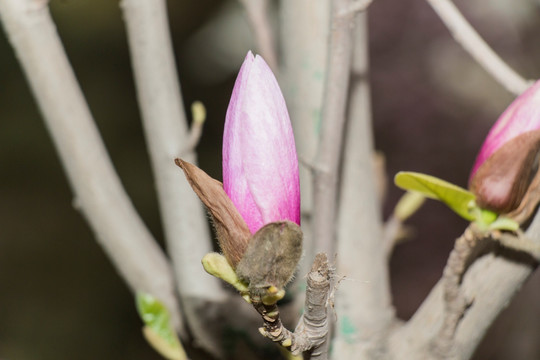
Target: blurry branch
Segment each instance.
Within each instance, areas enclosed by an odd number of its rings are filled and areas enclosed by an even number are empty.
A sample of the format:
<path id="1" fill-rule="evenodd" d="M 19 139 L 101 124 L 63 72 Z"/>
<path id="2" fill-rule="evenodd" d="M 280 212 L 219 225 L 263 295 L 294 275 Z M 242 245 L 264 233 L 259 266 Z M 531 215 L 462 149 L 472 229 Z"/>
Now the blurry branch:
<path id="1" fill-rule="evenodd" d="M 46 3 L 29 0 L 0 0 L 0 15 L 9 39 L 19 59 L 55 144 L 75 196 L 75 202 L 86 218 L 100 243 L 132 291 L 150 293 L 163 302 L 170 311 L 173 323 L 177 330 L 182 329 L 178 303 L 175 296 L 173 276 L 168 261 L 136 212 L 125 192 L 109 158 L 56 31 Z"/>
<path id="2" fill-rule="evenodd" d="M 165 0 L 123 0 L 121 4 L 126 24 L 130 50 L 137 88 L 137 92 L 146 138 L 154 173 L 167 246 L 172 258 L 183 309 L 190 328 L 197 341 L 206 349 L 215 354 L 220 353 L 219 342 L 213 338 L 215 326 L 209 326 L 216 321 L 210 316 L 216 313 L 207 309 L 210 304 L 224 301 L 226 296 L 217 280 L 206 276 L 199 262 L 205 254 L 212 251 L 211 239 L 202 206 L 182 174 L 175 166 L 174 159 L 180 155 L 189 162 L 196 163 L 196 156 L 192 148 L 185 152 L 189 141 L 188 131 L 175 64 L 167 19 Z"/>
<path id="3" fill-rule="evenodd" d="M 381 241 L 382 233 L 380 200 L 377 181 L 380 176 L 375 172 L 374 159 L 370 89 L 368 78 L 368 39 L 367 12 L 358 15 L 355 25 L 354 54 L 353 58 L 349 113 L 347 126 L 345 130 L 345 144 L 338 216 L 337 272 L 341 275 L 365 281 L 369 285 L 362 285 L 356 282 L 344 282 L 336 294 L 336 311 L 338 318 L 333 355 L 334 359 L 372 358 L 368 356 L 376 349 L 382 348 L 386 330 L 392 322 L 393 313 L 388 277 L 387 256 L 385 243 Z"/>
<path id="4" fill-rule="evenodd" d="M 328 39 L 330 20 L 330 0 L 300 0 L 288 1 L 280 1 L 279 15 L 280 21 L 280 82 L 283 87 L 295 135 L 295 139 L 300 162 L 299 170 L 301 191 L 301 203 L 302 227 L 304 234 L 304 250 L 306 255 L 301 262 L 301 268 L 300 273 L 307 273 L 311 266 L 310 262 L 315 255 L 311 232 L 312 228 L 311 224 L 313 207 L 312 172 L 312 162 L 315 157 L 320 130 L 320 126 L 327 55 L 329 45 Z M 295 301 L 299 307 L 303 306 L 303 299 L 298 295 Z M 296 282 L 305 281 L 297 277 Z"/>
<path id="5" fill-rule="evenodd" d="M 313 235 L 316 252 L 324 252 L 332 257 L 335 253 L 338 176 L 339 166 L 343 148 L 343 131 L 345 124 L 345 116 L 349 87 L 349 81 L 353 48 L 352 31 L 356 13 L 349 10 L 356 1 L 350 0 L 332 0 L 332 10 L 326 78 L 323 98 L 322 121 L 318 148 L 316 152 L 315 167 L 313 178 Z"/>
<path id="6" fill-rule="evenodd" d="M 453 334 L 451 359 L 469 359 L 472 355 L 487 331 L 496 318 L 506 307 L 538 264 L 533 257 L 528 254 L 495 246 L 495 250 L 475 260 L 468 268 L 461 281 L 461 291 L 465 298 L 471 300 Z M 445 306 L 444 293 L 446 288 L 442 278 L 431 292 L 413 317 L 402 327 L 391 334 L 389 341 L 392 355 L 401 358 L 411 358 L 436 359 L 440 358 L 430 352 L 430 346 L 435 342 L 444 323 Z M 540 213 L 537 213 L 525 234 L 527 238 L 540 245 Z"/>
<path id="7" fill-rule="evenodd" d="M 446 358 L 450 356 L 453 348 L 454 336 L 456 329 L 466 310 L 469 299 L 467 299 L 461 288 L 461 281 L 469 263 L 474 255 L 477 249 L 489 235 L 478 231 L 472 223 L 456 241 L 450 254 L 443 272 L 443 276 L 441 280 L 443 284 L 444 314 L 442 325 L 437 336 L 435 337 L 432 350 L 437 357 Z"/>
<path id="8" fill-rule="evenodd" d="M 493 77 L 510 92 L 516 95 L 520 94 L 532 84 L 523 78 L 511 68 L 492 50 L 467 21 L 452 2 L 449 0 L 427 0 L 448 28 L 455 40 Z"/>
<path id="9" fill-rule="evenodd" d="M 278 65 L 276 49 L 272 28 L 268 17 L 270 0 L 239 0 L 245 8 L 250 25 L 254 33 L 255 39 L 260 53 L 273 71 L 278 71 Z"/>
<path id="10" fill-rule="evenodd" d="M 398 243 L 409 235 L 409 230 L 404 222 L 418 210 L 422 206 L 425 201 L 425 197 L 421 194 L 416 192 L 410 192 L 408 191 L 400 198 L 388 220 L 385 222 L 383 230 L 382 241 L 385 246 L 387 257 L 390 258 L 394 248 Z"/>

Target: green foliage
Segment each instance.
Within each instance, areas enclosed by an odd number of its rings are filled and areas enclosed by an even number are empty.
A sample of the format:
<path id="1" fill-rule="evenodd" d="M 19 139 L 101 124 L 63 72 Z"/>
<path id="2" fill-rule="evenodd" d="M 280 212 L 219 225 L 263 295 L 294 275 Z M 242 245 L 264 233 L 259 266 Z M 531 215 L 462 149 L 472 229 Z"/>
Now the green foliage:
<path id="1" fill-rule="evenodd" d="M 138 312 L 145 325 L 143 329 L 143 333 L 149 344 L 165 358 L 171 360 L 185 360 L 187 357 L 174 329 L 170 322 L 170 315 L 166 307 L 158 300 L 149 294 L 139 293 L 136 298 L 136 304 Z"/>
<path id="2" fill-rule="evenodd" d="M 429 175 L 413 172 L 399 172 L 395 177 L 394 181 L 397 186 L 408 191 L 415 192 L 429 198 L 438 200 L 444 203 L 453 211 L 463 218 L 469 221 L 473 221 L 478 225 L 480 229 L 487 231 L 496 229 L 503 230 L 515 231 L 519 228 L 519 224 L 510 218 L 504 217 L 492 211 L 478 207 L 475 201 L 477 196 L 467 190 L 445 181 Z M 414 198 L 410 200 L 410 205 L 405 206 L 405 214 L 410 214 L 411 208 L 415 212 L 418 200 Z"/>
<path id="3" fill-rule="evenodd" d="M 415 213 L 423 204 L 425 200 L 425 196 L 419 192 L 413 191 L 407 191 L 400 199 L 396 205 L 394 209 L 394 216 L 398 219 L 403 222 Z"/>
<path id="4" fill-rule="evenodd" d="M 248 286 L 243 282 L 239 279 L 235 271 L 231 266 L 227 260 L 223 255 L 216 253 L 207 253 L 203 258 L 201 262 L 206 272 L 213 276 L 221 279 L 235 287 L 240 293 L 248 293 Z"/>

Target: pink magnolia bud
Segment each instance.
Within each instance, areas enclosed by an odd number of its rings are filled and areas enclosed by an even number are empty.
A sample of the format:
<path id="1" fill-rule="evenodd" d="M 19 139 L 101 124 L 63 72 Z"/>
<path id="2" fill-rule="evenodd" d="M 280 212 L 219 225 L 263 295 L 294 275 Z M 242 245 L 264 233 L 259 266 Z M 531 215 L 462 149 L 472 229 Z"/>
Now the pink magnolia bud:
<path id="1" fill-rule="evenodd" d="M 469 182 L 471 190 L 477 197 L 477 201 L 479 205 L 501 213 L 507 213 L 517 208 L 521 203 L 536 172 L 537 155 L 540 148 L 540 80 L 532 86 L 512 102 L 500 117 L 490 131 L 478 155 L 472 170 Z"/>
<path id="2" fill-rule="evenodd" d="M 253 234 L 267 223 L 286 220 L 300 224 L 300 196 L 297 154 L 291 125 L 285 101 L 273 73 L 262 58 L 249 52 L 246 57 L 238 75 L 226 115 L 223 145 L 223 181 L 224 189 L 244 219 Z"/>

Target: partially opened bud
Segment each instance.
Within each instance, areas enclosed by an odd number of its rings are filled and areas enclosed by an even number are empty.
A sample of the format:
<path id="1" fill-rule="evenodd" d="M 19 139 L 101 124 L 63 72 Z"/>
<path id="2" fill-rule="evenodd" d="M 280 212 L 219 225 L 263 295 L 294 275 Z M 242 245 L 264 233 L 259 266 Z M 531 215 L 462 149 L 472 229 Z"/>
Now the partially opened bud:
<path id="1" fill-rule="evenodd" d="M 297 154 L 291 124 L 284 99 L 274 75 L 262 58 L 249 52 L 246 57 L 237 78 L 227 112 L 224 132 L 223 149 L 223 181 L 224 189 L 246 222 L 252 234 L 267 223 L 287 220 L 300 224 L 300 197 Z"/>
<path id="2" fill-rule="evenodd" d="M 219 242 L 224 255 L 241 280 L 249 283 L 250 297 L 257 302 L 274 303 L 284 295 L 283 287 L 291 279 L 302 252 L 302 232 L 300 228 L 300 199 L 298 163 L 292 129 L 285 102 L 276 79 L 263 59 L 248 52 L 235 84 L 226 117 L 223 146 L 223 185 L 192 164 L 176 159 L 176 164 L 182 168 L 192 188 L 207 207 L 213 218 Z"/>
<path id="3" fill-rule="evenodd" d="M 471 190 L 477 197 L 477 204 L 500 213 L 509 213 L 519 207 L 533 180 L 537 171 L 538 153 L 540 149 L 540 82 L 537 82 L 516 99 L 504 112 L 492 128 L 486 139 L 474 164 L 469 183 Z"/>

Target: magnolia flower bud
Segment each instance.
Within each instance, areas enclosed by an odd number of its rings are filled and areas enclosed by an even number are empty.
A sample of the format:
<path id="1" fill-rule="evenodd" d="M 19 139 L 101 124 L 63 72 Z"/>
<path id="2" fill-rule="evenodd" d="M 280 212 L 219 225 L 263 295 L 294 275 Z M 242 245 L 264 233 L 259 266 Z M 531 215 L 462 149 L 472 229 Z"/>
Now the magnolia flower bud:
<path id="1" fill-rule="evenodd" d="M 277 82 L 271 70 L 260 56 L 255 56 L 249 51 L 237 77 L 227 112 L 223 140 L 223 181 L 224 189 L 244 219 L 252 234 L 268 223 L 285 220 L 300 224 L 300 198 L 298 164 L 293 133 L 285 102 Z"/>
<path id="2" fill-rule="evenodd" d="M 175 161 L 183 170 L 191 186 L 206 206 L 213 218 L 219 242 L 224 255 L 240 279 L 248 283 L 250 295 L 258 301 L 273 303 L 285 294 L 283 288 L 293 275 L 302 252 L 302 232 L 300 228 L 300 199 L 298 165 L 294 139 L 286 105 L 274 75 L 262 58 L 249 52 L 242 66 L 235 84 L 226 117 L 223 145 L 223 185 L 195 166 L 179 159 Z"/>
<path id="3" fill-rule="evenodd" d="M 538 155 L 540 148 L 540 82 L 537 82 L 513 101 L 497 121 L 490 131 L 478 155 L 472 171 L 469 183 L 471 191 L 477 196 L 477 202 L 479 206 L 501 213 L 508 213 L 516 210 L 522 205 L 530 210 L 531 206 L 524 206 L 523 201 L 532 184 L 537 172 Z M 537 203 L 537 199 L 527 199 Z"/>

